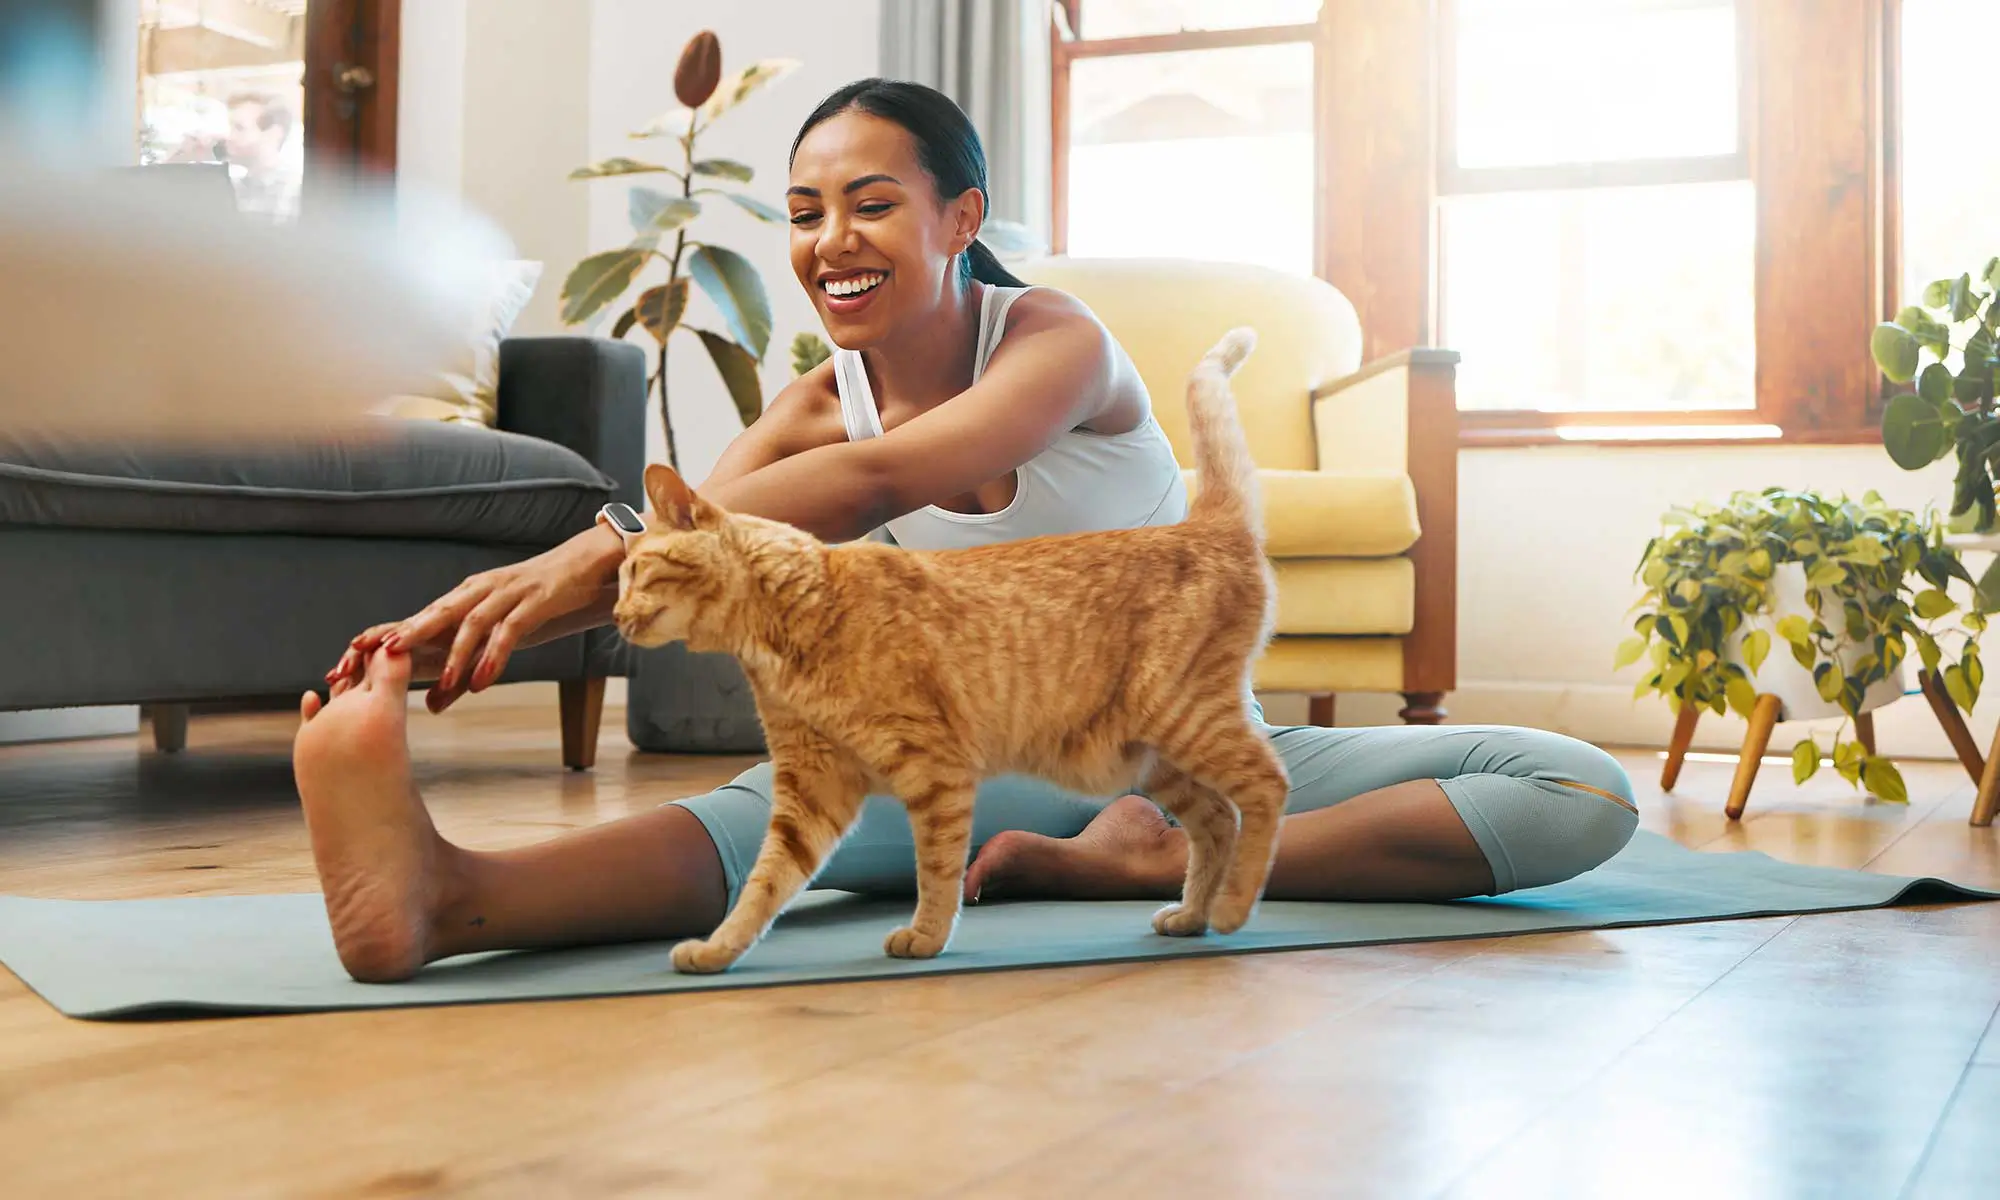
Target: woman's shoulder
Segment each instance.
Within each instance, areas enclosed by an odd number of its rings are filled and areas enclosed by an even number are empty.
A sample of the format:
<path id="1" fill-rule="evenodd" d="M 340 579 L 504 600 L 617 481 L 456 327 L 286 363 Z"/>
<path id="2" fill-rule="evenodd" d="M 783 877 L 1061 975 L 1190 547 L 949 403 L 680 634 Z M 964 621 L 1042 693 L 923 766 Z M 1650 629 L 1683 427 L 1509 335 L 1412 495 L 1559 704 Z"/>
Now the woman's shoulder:
<path id="1" fill-rule="evenodd" d="M 1082 301 L 1059 289 L 1035 285 L 1017 296 L 1008 312 L 996 357 L 1006 352 L 1010 336 L 1019 346 L 1022 334 L 1052 332 L 1076 355 L 1075 370 L 1085 385 L 1084 390 L 1100 397 L 1100 407 L 1077 426 L 1087 432 L 1122 435 L 1144 424 L 1151 412 L 1150 400 L 1134 365 L 1112 333 Z"/>
<path id="2" fill-rule="evenodd" d="M 1086 305 L 1071 294 L 1049 286 L 1030 284 L 1017 295 L 1007 314 L 1007 324 L 1011 329 L 1025 321 L 1049 328 L 1066 326 L 1103 328 L 1102 324 Z"/>
<path id="3" fill-rule="evenodd" d="M 1005 349 L 1010 338 L 1018 345 L 1031 335 L 1046 346 L 1048 341 L 1039 335 L 1052 334 L 1058 342 L 1096 367 L 1109 367 L 1119 356 L 1118 346 L 1108 329 L 1082 301 L 1066 292 L 1050 287 L 1031 285 L 1014 297 L 1002 320 L 1000 341 L 995 353 Z"/>

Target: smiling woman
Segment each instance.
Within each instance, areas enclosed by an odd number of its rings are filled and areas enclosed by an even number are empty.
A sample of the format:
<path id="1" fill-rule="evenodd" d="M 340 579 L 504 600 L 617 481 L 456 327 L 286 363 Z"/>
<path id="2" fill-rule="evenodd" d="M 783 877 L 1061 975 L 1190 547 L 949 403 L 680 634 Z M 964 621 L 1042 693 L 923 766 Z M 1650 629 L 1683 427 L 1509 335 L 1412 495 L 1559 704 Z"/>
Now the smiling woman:
<path id="1" fill-rule="evenodd" d="M 968 119 L 945 96 L 921 85 L 868 79 L 836 93 L 813 114 L 794 146 L 788 197 L 793 269 L 841 349 L 794 380 L 731 446 L 699 490 L 702 501 L 726 512 L 781 522 L 831 542 L 883 531 L 907 550 L 936 553 L 1091 531 L 1179 524 L 1190 510 L 1180 467 L 1131 360 L 1083 303 L 1051 288 L 1018 286 L 977 243 L 986 208 L 983 152 Z M 350 972 L 367 979 L 402 979 L 433 959 L 482 950 L 708 934 L 735 902 L 779 798 L 795 801 L 799 775 L 761 764 L 723 788 L 531 847 L 495 854 L 463 850 L 440 839 L 411 784 L 401 693 L 412 661 L 451 647 L 437 706 L 492 681 L 511 647 L 608 621 L 624 544 L 600 529 L 535 560 L 472 580 L 382 638 L 358 638 L 327 706 L 308 696 L 295 759 L 336 943 Z M 1250 718 L 1282 760 L 1292 785 L 1269 894 L 1297 898 L 1446 899 L 1553 883 L 1594 867 L 1622 847 L 1636 825 L 1629 783 L 1611 758 L 1574 740 L 1530 730 L 1270 728 L 1243 678 L 1241 692 L 1206 699 Z M 1091 898 L 1175 896 L 1189 867 L 1188 840 L 1144 797 L 1083 796 L 1019 775 L 980 787 L 965 892 Z M 908 893 L 915 883 L 911 823 L 895 798 L 878 794 L 861 806 L 860 828 L 826 859 L 821 886 Z M 1099 651 L 1057 629 L 1028 648 L 1061 670 Z M 870 634 L 891 654 L 895 639 L 927 640 L 927 626 L 905 613 Z M 746 577 L 771 606 L 799 602 L 776 576 Z M 1121 688 L 1116 661 L 1095 673 Z M 680 494 L 661 490 L 669 515 Z"/>
<path id="2" fill-rule="evenodd" d="M 837 263 L 853 223 L 866 223 L 877 231 L 869 240 L 881 246 L 908 238 L 924 226 L 892 219 L 912 198 L 904 179 L 882 171 L 865 171 L 840 180 L 837 191 L 829 186 L 846 163 L 887 161 L 882 155 L 914 157 L 924 179 L 913 181 L 932 194 L 933 204 L 949 222 L 948 245 L 924 248 L 944 251 L 952 258 L 958 281 L 1024 287 L 976 237 L 989 205 L 984 151 L 964 114 L 949 99 L 931 89 L 884 80 L 863 80 L 832 93 L 807 119 L 793 145 L 792 166 L 797 181 L 790 190 L 793 264 L 823 314 L 865 337 L 864 312 L 887 307 L 875 303 L 876 294 L 893 276 L 891 263 Z M 876 117 L 836 136 L 807 140 L 833 118 L 847 112 Z M 844 341 L 830 318 L 827 330 L 843 348 L 858 349 L 860 342 Z"/>

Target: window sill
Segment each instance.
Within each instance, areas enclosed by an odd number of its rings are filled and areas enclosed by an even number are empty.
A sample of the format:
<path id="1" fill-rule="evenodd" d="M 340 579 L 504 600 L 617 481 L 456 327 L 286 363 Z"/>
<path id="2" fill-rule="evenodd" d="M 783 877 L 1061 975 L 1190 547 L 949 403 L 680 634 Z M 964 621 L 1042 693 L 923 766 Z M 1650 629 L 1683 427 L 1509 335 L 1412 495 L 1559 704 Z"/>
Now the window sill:
<path id="1" fill-rule="evenodd" d="M 1664 423 L 1624 426 L 1584 423 L 1567 426 L 1523 422 L 1516 424 L 1488 420 L 1467 421 L 1463 418 L 1489 415 L 1464 413 L 1459 436 L 1460 449 L 1498 449 L 1527 447 L 1584 446 L 1603 448 L 1760 448 L 1807 445 L 1881 445 L 1879 428 L 1832 430 L 1784 430 L 1774 425 L 1758 423 Z"/>

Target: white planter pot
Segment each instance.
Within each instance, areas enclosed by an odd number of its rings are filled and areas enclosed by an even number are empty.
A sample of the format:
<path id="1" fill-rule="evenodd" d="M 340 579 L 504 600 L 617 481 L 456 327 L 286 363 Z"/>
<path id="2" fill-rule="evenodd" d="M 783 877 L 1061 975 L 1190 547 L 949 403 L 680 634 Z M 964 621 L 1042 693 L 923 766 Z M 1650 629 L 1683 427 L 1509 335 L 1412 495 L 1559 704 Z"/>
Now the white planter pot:
<path id="1" fill-rule="evenodd" d="M 1790 614 L 1813 620 L 1815 615 L 1807 603 L 1804 565 L 1795 562 L 1779 564 L 1772 577 L 1772 612 L 1748 618 L 1724 645 L 1724 658 L 1749 670 L 1741 655 L 1742 640 L 1750 630 L 1762 629 L 1768 633 L 1772 644 L 1760 670 L 1751 676 L 1757 692 L 1779 697 L 1784 721 L 1801 721 L 1844 716 L 1839 704 L 1822 700 L 1811 673 L 1796 662 L 1789 644 L 1777 635 L 1777 623 Z M 1871 686 L 1863 695 L 1860 711 L 1867 714 L 1901 698 L 1906 690 L 1901 668 Z M 1830 628 L 1841 628 L 1845 621 L 1839 603 L 1829 600 L 1819 619 Z M 1865 651 L 1844 644 L 1840 652 L 1843 661 L 1852 661 Z"/>

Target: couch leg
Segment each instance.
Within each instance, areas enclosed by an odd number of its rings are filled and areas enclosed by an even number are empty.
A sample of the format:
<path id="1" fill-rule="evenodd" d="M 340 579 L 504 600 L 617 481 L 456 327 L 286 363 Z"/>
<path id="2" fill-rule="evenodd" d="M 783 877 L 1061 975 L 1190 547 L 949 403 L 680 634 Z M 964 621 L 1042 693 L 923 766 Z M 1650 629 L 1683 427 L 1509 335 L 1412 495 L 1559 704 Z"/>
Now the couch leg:
<path id="1" fill-rule="evenodd" d="M 178 753 L 186 747 L 189 710 L 186 704 L 148 704 L 141 706 L 141 718 L 150 725 L 155 749 L 162 753 Z"/>
<path id="2" fill-rule="evenodd" d="M 1314 726 L 1331 727 L 1335 726 L 1336 708 L 1336 697 L 1331 694 L 1320 694 L 1309 697 L 1309 706 L 1308 723 Z"/>
<path id="3" fill-rule="evenodd" d="M 594 767 L 607 679 L 598 677 L 559 681 L 559 693 L 563 763 L 570 770 L 585 770 Z"/>
<path id="4" fill-rule="evenodd" d="M 1408 692 L 1402 694 L 1407 704 L 1399 713 L 1399 717 L 1408 725 L 1440 725 L 1447 716 L 1446 710 L 1441 706 L 1444 694 L 1440 692 Z"/>

